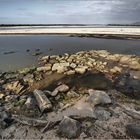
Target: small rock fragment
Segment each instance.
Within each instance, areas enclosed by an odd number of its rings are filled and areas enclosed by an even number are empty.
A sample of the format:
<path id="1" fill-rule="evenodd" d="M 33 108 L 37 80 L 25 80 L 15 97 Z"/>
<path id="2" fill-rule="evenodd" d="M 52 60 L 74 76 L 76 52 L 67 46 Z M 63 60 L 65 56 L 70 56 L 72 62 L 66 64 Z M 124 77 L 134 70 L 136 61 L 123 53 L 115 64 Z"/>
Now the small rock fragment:
<path id="1" fill-rule="evenodd" d="M 26 107 L 30 109 L 34 107 L 34 101 L 32 97 L 28 97 L 25 103 Z"/>
<path id="2" fill-rule="evenodd" d="M 5 95 L 2 93 L 0 93 L 0 99 L 4 99 L 3 98 Z"/>

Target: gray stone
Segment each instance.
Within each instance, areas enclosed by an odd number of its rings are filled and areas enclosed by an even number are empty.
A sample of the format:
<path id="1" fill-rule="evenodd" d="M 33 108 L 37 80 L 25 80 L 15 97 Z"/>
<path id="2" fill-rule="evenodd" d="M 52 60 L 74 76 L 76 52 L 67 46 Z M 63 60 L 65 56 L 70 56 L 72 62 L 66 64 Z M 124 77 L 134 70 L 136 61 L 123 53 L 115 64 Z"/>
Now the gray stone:
<path id="1" fill-rule="evenodd" d="M 5 122 L 4 125 L 6 122 L 7 125 L 11 123 L 12 121 L 11 114 L 5 111 L 2 111 L 0 114 L 0 120 Z"/>
<path id="2" fill-rule="evenodd" d="M 34 92 L 33 92 L 36 99 L 41 112 L 47 111 L 52 109 L 52 105 L 50 101 L 44 93 L 40 90 L 34 90 Z"/>
<path id="3" fill-rule="evenodd" d="M 25 103 L 26 107 L 30 109 L 33 108 L 34 108 L 35 104 L 35 102 L 33 98 L 32 97 L 28 97 Z"/>
<path id="4" fill-rule="evenodd" d="M 111 115 L 111 113 L 101 108 L 96 108 L 94 112 L 96 116 L 97 119 L 101 121 L 105 121 L 109 119 Z"/>
<path id="5" fill-rule="evenodd" d="M 55 89 L 52 93 L 51 91 L 51 96 L 57 96 L 58 92 L 59 92 L 58 89 Z"/>
<path id="6" fill-rule="evenodd" d="M 67 85 L 63 84 L 59 86 L 54 90 L 58 90 L 60 92 L 66 92 L 70 89 L 69 88 Z"/>
<path id="7" fill-rule="evenodd" d="M 140 139 L 140 124 L 130 124 L 126 126 L 127 133 L 131 136 L 136 137 L 134 138 Z"/>
<path id="8" fill-rule="evenodd" d="M 71 63 L 70 66 L 70 67 L 74 69 L 74 67 L 75 69 L 77 65 L 75 63 Z"/>
<path id="9" fill-rule="evenodd" d="M 81 124 L 77 121 L 66 116 L 65 115 L 63 119 L 60 123 L 59 128 L 59 132 L 61 135 L 66 137 L 67 138 L 71 138 L 69 139 L 73 138 L 76 138 L 80 136 L 81 130 Z"/>
<path id="10" fill-rule="evenodd" d="M 111 99 L 110 98 L 107 94 L 106 92 L 97 90 L 90 89 L 89 91 L 88 89 L 88 91 L 90 95 L 87 99 L 87 103 L 88 101 L 91 105 L 92 106 L 94 107 L 95 105 L 102 104 L 110 104 L 111 103 Z"/>

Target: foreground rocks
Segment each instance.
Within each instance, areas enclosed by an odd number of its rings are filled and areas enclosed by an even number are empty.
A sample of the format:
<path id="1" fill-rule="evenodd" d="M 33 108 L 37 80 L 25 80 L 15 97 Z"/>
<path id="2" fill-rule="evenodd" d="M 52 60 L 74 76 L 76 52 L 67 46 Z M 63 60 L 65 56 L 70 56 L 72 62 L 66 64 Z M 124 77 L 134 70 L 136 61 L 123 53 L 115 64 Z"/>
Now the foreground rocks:
<path id="1" fill-rule="evenodd" d="M 73 54 L 65 54 L 62 56 L 57 55 L 49 56 L 45 56 L 39 59 L 40 66 L 36 68 L 27 68 L 14 72 L 0 73 L 0 80 L 0 138 L 15 138 L 19 139 L 23 138 L 27 138 L 31 139 L 36 138 L 46 138 L 50 139 L 73 138 L 110 139 L 117 138 L 122 139 L 139 138 L 139 133 L 140 103 L 140 58 L 136 56 L 116 54 L 112 54 L 104 50 L 100 51 L 84 51 Z M 138 125 L 131 125 L 132 123 Z"/>
<path id="2" fill-rule="evenodd" d="M 66 116 L 65 116 L 61 122 L 60 121 L 59 128 L 59 133 L 68 138 L 75 138 L 79 137 L 81 130 L 81 124 L 77 121 L 70 118 Z"/>

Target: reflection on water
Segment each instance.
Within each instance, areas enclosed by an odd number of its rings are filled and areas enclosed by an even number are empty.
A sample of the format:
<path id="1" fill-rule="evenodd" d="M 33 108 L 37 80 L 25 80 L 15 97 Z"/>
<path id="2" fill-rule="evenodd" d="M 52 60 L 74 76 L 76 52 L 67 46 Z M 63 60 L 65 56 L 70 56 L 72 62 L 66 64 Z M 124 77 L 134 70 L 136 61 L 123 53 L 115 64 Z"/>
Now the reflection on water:
<path id="1" fill-rule="evenodd" d="M 105 49 L 113 53 L 133 54 L 138 55 L 140 56 L 140 41 L 128 40 L 123 40 L 107 39 L 87 38 L 71 37 L 65 36 L 61 36 L 41 35 L 29 35 L 25 36 L 25 35 L 18 36 L 14 35 L 10 36 L 11 35 L 3 36 L 0 36 L 0 70 L 4 71 L 13 70 L 24 67 L 33 66 L 37 64 L 37 60 L 38 56 L 34 56 L 31 54 L 33 54 L 39 49 L 40 52 L 43 52 L 43 55 L 63 54 L 66 53 L 74 53 L 82 50 L 86 50 L 97 49 L 95 50 Z M 9 52 L 13 51 L 17 53 L 13 53 L 5 55 L 4 52 Z"/>

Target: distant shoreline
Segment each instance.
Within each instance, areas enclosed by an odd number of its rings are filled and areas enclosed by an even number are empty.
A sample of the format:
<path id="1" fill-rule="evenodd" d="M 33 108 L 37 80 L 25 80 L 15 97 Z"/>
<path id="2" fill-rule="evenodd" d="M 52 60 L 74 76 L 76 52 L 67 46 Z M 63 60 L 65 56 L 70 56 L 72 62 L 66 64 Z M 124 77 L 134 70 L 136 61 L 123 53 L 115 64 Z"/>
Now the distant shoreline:
<path id="1" fill-rule="evenodd" d="M 0 27 L 0 35 L 39 35 L 43 34 L 50 35 L 68 35 L 72 36 L 87 37 L 108 37 L 127 38 L 131 38 L 140 39 L 140 28 L 136 27 L 118 27 L 110 26 L 106 27 L 90 26 L 83 27 L 85 26 L 69 26 L 65 27 L 61 26 L 48 26 L 50 27 L 42 26 L 22 26 L 16 26 L 12 27 Z"/>

